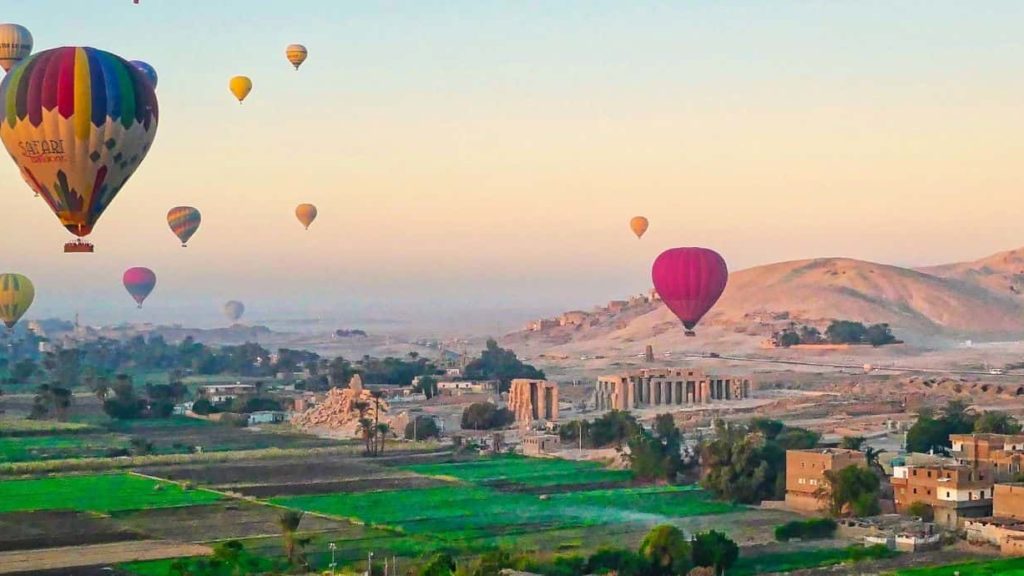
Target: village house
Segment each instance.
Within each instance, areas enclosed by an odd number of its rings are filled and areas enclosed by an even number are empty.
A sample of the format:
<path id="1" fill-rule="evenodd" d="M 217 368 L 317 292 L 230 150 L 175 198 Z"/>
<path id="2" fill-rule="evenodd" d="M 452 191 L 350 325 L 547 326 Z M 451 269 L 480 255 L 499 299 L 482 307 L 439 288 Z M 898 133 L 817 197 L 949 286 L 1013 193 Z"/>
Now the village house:
<path id="1" fill-rule="evenodd" d="M 934 511 L 934 520 L 937 525 L 955 530 L 964 519 L 990 516 L 992 512 L 993 479 L 991 474 L 961 464 L 933 464 L 920 466 L 894 465 L 892 481 L 896 511 L 906 514 L 913 502 L 922 502 L 931 506 Z"/>
<path id="2" fill-rule="evenodd" d="M 786 488 L 785 501 L 787 508 L 805 512 L 818 512 L 824 510 L 827 506 L 828 485 L 825 476 L 825 472 L 841 470 L 849 466 L 867 466 L 865 454 L 860 451 L 836 448 L 822 448 L 820 449 L 790 450 L 786 451 Z"/>
<path id="3" fill-rule="evenodd" d="M 958 463 L 989 471 L 996 481 L 1011 481 L 1021 472 L 1021 465 L 1024 458 L 1024 435 L 1020 434 L 1013 435 L 999 434 L 952 434 L 950 438 L 953 456 Z"/>
<path id="4" fill-rule="evenodd" d="M 251 384 L 246 384 L 237 383 L 233 384 L 205 385 L 198 388 L 199 395 L 214 404 L 226 402 L 240 396 L 249 395 L 255 393 L 255 386 Z"/>

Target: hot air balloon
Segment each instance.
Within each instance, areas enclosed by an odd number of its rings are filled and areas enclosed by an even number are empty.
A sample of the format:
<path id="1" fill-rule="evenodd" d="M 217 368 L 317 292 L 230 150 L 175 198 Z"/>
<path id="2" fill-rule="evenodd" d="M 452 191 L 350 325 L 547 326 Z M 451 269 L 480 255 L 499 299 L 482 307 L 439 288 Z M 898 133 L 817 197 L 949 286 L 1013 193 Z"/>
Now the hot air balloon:
<path id="1" fill-rule="evenodd" d="M 96 222 L 141 163 L 152 146 L 158 122 L 157 99 L 152 86 L 136 68 L 116 55 L 95 48 L 63 47 L 44 51 L 30 56 L 6 75 L 0 86 L 0 139 L 34 191 L 42 197 L 69 231 L 79 237 L 78 241 L 64 245 L 67 252 L 92 252 L 92 246 L 80 239 L 91 233 Z"/>
<path id="2" fill-rule="evenodd" d="M 233 76 L 229 83 L 229 88 L 232 93 L 238 100 L 240 104 L 245 99 L 252 89 L 252 82 L 247 76 Z"/>
<path id="3" fill-rule="evenodd" d="M 710 310 L 720 297 L 727 283 L 728 271 L 725 261 L 718 253 L 710 249 L 693 247 L 667 249 L 655 259 L 652 269 L 652 279 L 658 295 L 665 304 L 683 322 L 687 336 L 694 336 L 693 328 L 706 313 Z"/>
<path id="4" fill-rule="evenodd" d="M 197 230 L 201 222 L 201 214 L 197 208 L 185 206 L 180 206 L 171 209 L 167 215 L 167 221 L 173 233 L 179 238 L 182 243 L 182 247 L 186 247 L 187 242 Z"/>
<path id="5" fill-rule="evenodd" d="M 151 270 L 144 267 L 134 267 L 126 270 L 123 276 L 123 283 L 128 292 L 137 303 L 140 309 L 144 301 L 155 287 L 156 281 L 156 274 Z"/>
<path id="6" fill-rule="evenodd" d="M 157 87 L 158 81 L 158 76 L 154 67 L 146 62 L 139 60 L 134 60 L 129 62 L 144 74 L 143 75 L 151 82 L 154 89 Z"/>
<path id="7" fill-rule="evenodd" d="M 630 221 L 630 228 L 638 238 L 641 238 L 647 230 L 649 225 L 647 218 L 640 216 L 635 216 Z"/>
<path id="8" fill-rule="evenodd" d="M 297 72 L 302 63 L 306 60 L 308 53 L 306 47 L 300 44 L 291 44 L 286 47 L 286 56 L 288 60 L 294 67 Z"/>
<path id="9" fill-rule="evenodd" d="M 0 65 L 5 71 L 9 71 L 16 64 L 30 55 L 33 45 L 33 38 L 28 29 L 17 24 L 0 24 Z"/>
<path id="10" fill-rule="evenodd" d="M 10 330 L 30 307 L 34 299 L 34 286 L 28 278 L 20 274 L 6 273 L 0 275 L 0 318 Z"/>
<path id="11" fill-rule="evenodd" d="M 238 301 L 231 300 L 225 303 L 223 307 L 223 312 L 228 319 L 233 322 L 237 322 L 243 314 L 245 309 L 244 304 Z"/>
<path id="12" fill-rule="evenodd" d="M 295 212 L 297 218 L 304 226 L 307 230 L 317 216 L 317 208 L 311 204 L 304 203 L 297 206 Z"/>

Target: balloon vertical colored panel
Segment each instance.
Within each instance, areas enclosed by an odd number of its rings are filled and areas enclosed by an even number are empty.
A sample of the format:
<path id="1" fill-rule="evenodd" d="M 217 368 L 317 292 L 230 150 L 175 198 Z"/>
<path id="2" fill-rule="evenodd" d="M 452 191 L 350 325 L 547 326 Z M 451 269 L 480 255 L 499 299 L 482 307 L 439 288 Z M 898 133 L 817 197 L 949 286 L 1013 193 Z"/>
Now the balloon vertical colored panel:
<path id="1" fill-rule="evenodd" d="M 201 214 L 199 210 L 193 207 L 184 206 L 180 206 L 171 209 L 167 215 L 168 224 L 172 231 L 179 239 L 184 247 L 198 229 L 201 223 Z"/>
<path id="2" fill-rule="evenodd" d="M 0 319 L 8 328 L 12 328 L 33 303 L 35 293 L 33 284 L 28 278 L 20 274 L 6 273 L 0 275 Z"/>

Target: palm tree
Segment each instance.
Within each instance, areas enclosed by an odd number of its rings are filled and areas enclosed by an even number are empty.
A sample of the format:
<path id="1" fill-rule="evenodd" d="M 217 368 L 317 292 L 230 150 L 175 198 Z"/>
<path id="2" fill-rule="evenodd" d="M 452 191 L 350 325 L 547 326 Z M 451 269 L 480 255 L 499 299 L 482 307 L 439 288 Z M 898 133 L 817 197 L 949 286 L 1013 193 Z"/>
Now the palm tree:
<path id="1" fill-rule="evenodd" d="M 380 444 L 378 450 L 378 454 L 383 454 L 386 440 L 386 436 L 390 429 L 389 424 L 385 423 L 381 423 L 376 425 L 376 433 L 380 440 L 379 439 Z"/>
<path id="2" fill-rule="evenodd" d="M 296 537 L 296 533 L 304 514 L 302 511 L 286 510 L 281 513 L 278 519 L 278 523 L 282 532 L 283 544 L 286 558 L 290 564 L 295 565 L 301 560 L 300 542 Z"/>

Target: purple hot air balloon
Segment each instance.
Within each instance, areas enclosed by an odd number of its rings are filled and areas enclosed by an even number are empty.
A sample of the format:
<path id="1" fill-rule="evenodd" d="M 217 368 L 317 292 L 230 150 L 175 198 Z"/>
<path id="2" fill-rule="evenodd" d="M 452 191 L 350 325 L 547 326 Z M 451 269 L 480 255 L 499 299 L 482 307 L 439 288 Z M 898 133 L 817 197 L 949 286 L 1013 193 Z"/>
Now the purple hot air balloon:
<path id="1" fill-rule="evenodd" d="M 129 293 L 138 304 L 141 309 L 144 301 L 154 288 L 156 283 L 156 274 L 151 270 L 144 267 L 135 267 L 127 269 L 123 276 L 123 282 L 125 287 Z"/>
<path id="2" fill-rule="evenodd" d="M 146 62 L 139 60 L 133 60 L 129 62 L 139 70 L 150 82 L 154 89 L 157 87 L 158 79 L 157 73 L 154 67 Z"/>
<path id="3" fill-rule="evenodd" d="M 728 279 L 728 270 L 724 259 L 716 252 L 710 249 L 695 247 L 681 247 L 667 250 L 657 257 L 652 268 L 652 279 L 658 295 L 666 305 L 684 324 L 687 336 L 694 336 L 693 328 L 699 321 L 715 304 L 724 290 Z"/>

